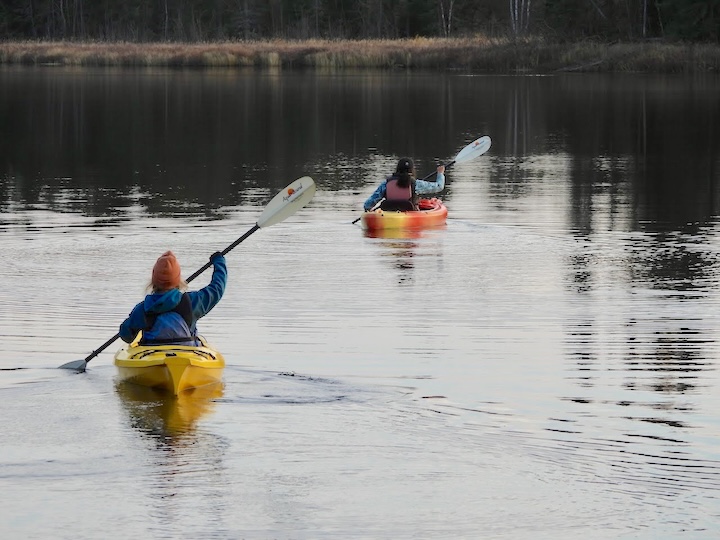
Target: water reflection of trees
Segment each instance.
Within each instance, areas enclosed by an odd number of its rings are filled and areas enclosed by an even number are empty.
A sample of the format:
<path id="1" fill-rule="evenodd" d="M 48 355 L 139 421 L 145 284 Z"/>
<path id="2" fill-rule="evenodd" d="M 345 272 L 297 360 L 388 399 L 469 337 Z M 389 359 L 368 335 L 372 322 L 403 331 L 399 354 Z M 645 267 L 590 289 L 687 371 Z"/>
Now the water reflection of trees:
<path id="1" fill-rule="evenodd" d="M 578 393 L 569 400 L 587 405 L 584 415 L 599 416 L 604 405 L 609 404 L 624 408 L 619 414 L 629 420 L 676 426 L 687 426 L 692 423 L 689 414 L 696 412 L 691 395 L 697 388 L 705 386 L 705 378 L 714 368 L 707 356 L 715 341 L 700 328 L 688 329 L 686 320 L 677 320 L 675 330 L 652 331 L 653 321 L 631 317 L 625 322 L 619 321 L 611 328 L 602 328 L 602 321 L 587 318 L 582 325 L 566 327 L 568 355 L 574 361 L 568 376 L 577 382 Z M 608 375 L 617 373 L 617 382 L 622 390 L 605 386 Z M 655 400 L 651 394 L 660 394 Z"/>
<path id="2" fill-rule="evenodd" d="M 719 271 L 717 256 L 708 246 L 719 207 L 716 194 L 718 141 L 717 132 L 710 122 L 717 122 L 720 106 L 710 92 L 692 92 L 693 80 L 640 78 L 613 87 L 589 89 L 583 97 L 565 93 L 567 118 L 562 119 L 563 135 L 559 148 L 570 156 L 566 173 L 568 184 L 568 227 L 576 236 L 576 248 L 566 257 L 567 285 L 579 307 L 577 320 L 565 322 L 566 355 L 571 361 L 568 376 L 576 381 L 577 393 L 566 398 L 580 407 L 578 415 L 602 423 L 608 413 L 629 421 L 622 443 L 629 445 L 641 439 L 657 439 L 671 445 L 690 443 L 692 436 L 683 430 L 692 426 L 698 403 L 692 395 L 706 383 L 717 335 L 689 305 L 706 306 Z M 665 459 L 665 449 L 655 449 L 659 463 Z"/>
<path id="3" fill-rule="evenodd" d="M 568 226 L 578 231 L 639 229 L 649 225 L 667 229 L 683 226 L 687 223 L 708 223 L 720 208 L 717 192 L 718 170 L 720 109 L 716 84 L 707 79 L 627 76 L 584 76 L 580 77 L 522 77 L 510 84 L 497 81 L 488 82 L 488 86 L 505 87 L 502 95 L 492 87 L 493 101 L 499 104 L 492 112 L 495 127 L 493 154 L 501 157 L 495 180 L 514 184 L 559 182 L 566 178 L 570 201 Z M 542 159 L 562 155 L 568 156 L 566 169 L 543 167 Z M 600 213 L 605 214 L 596 226 Z"/>
<path id="4" fill-rule="evenodd" d="M 605 199 L 613 201 L 602 209 L 615 223 L 611 226 L 638 228 L 654 222 L 670 228 L 687 222 L 704 223 L 718 211 L 717 166 L 720 144 L 716 126 L 720 124 L 717 84 L 708 79 L 612 76 L 484 77 L 376 72 L 333 74 L 264 71 L 100 70 L 2 68 L 3 92 L 0 154 L 4 163 L 0 176 L 0 205 L 9 200 L 29 205 L 41 203 L 58 210 L 81 209 L 91 215 L 113 215 L 137 204 L 152 214 L 182 212 L 222 218 L 221 208 L 259 202 L 302 174 L 312 174 L 322 190 L 367 190 L 387 173 L 385 165 L 402 153 L 415 157 L 420 171 L 430 170 L 434 159 L 447 159 L 478 134 L 491 134 L 498 170 L 491 176 L 499 197 L 528 183 L 558 182 L 567 174 L 571 198 L 569 225 L 584 230 L 593 225 L 587 214 Z M 544 168 L 536 162 L 567 155 L 568 170 Z"/>
<path id="5" fill-rule="evenodd" d="M 709 238 L 690 234 L 648 234 L 602 235 L 598 233 L 590 236 L 577 246 L 577 252 L 568 259 L 568 284 L 576 305 L 575 316 L 565 321 L 565 349 L 569 364 L 567 377 L 575 382 L 578 391 L 565 399 L 577 405 L 575 413 L 591 424 L 601 424 L 621 418 L 628 424 L 622 430 L 624 434 L 616 443 L 631 447 L 643 440 L 657 440 L 671 447 L 645 450 L 661 463 L 673 461 L 673 445 L 686 445 L 697 441 L 687 428 L 697 428 L 702 423 L 699 397 L 706 387 L 717 347 L 716 327 L 700 315 L 711 301 L 711 294 L 718 271 L 716 258 L 703 244 Z M 694 473 L 692 457 L 687 457 L 689 479 Z M 563 421 L 577 422 L 578 418 L 567 418 Z"/>
<path id="6" fill-rule="evenodd" d="M 638 348 L 648 344 L 655 344 L 657 351 L 650 356 L 661 358 L 657 365 L 662 365 L 668 358 L 668 352 L 675 351 L 683 358 L 691 357 L 688 365 L 703 365 L 701 348 L 715 343 L 715 334 L 709 334 L 695 310 L 687 311 L 692 302 L 702 307 L 708 302 L 720 271 L 719 257 L 703 244 L 711 239 L 703 235 L 658 233 L 654 235 L 629 234 L 625 235 L 594 235 L 577 244 L 575 253 L 567 257 L 567 278 L 568 288 L 588 310 L 598 315 L 586 317 L 582 328 L 570 327 L 568 334 L 575 337 L 581 329 L 585 336 L 596 336 L 594 341 L 580 341 L 579 353 L 584 359 L 595 348 L 600 348 L 601 339 L 615 339 L 616 333 L 608 331 L 605 310 L 610 307 L 615 315 L 609 326 L 617 329 L 618 334 L 628 336 L 623 346 L 629 356 L 635 355 Z M 667 318 L 658 317 L 660 309 L 669 311 Z M 676 329 L 669 331 L 665 328 L 674 322 Z M 685 360 L 669 359 L 683 366 Z M 648 364 L 649 371 L 654 364 Z M 616 299 L 610 302 L 607 297 Z"/>
<path id="7" fill-rule="evenodd" d="M 720 138 L 715 127 L 720 119 L 720 103 L 713 95 L 716 91 L 698 91 L 692 80 L 632 78 L 627 83 L 610 86 L 604 91 L 591 92 L 568 101 L 567 106 L 578 114 L 569 120 L 566 129 L 571 131 L 566 148 L 574 158 L 571 173 L 572 186 L 591 186 L 583 192 L 574 191 L 572 209 L 585 207 L 584 198 L 591 204 L 596 191 L 593 187 L 604 184 L 622 191 L 620 202 L 625 210 L 623 224 L 633 229 L 650 227 L 677 228 L 689 223 L 707 223 L 719 209 L 715 186 L 717 179 L 717 158 L 720 147 Z"/>
<path id="8" fill-rule="evenodd" d="M 81 208 L 90 215 L 105 215 L 139 203 L 151 214 L 175 212 L 181 206 L 196 214 L 257 201 L 252 196 L 262 189 L 272 194 L 297 177 L 320 170 L 330 185 L 368 181 L 364 165 L 372 148 L 389 146 L 377 138 L 392 139 L 391 156 L 401 149 L 412 156 L 418 149 L 415 142 L 426 137 L 408 130 L 408 120 L 419 110 L 430 110 L 445 102 L 443 85 L 427 86 L 387 74 L 340 78 L 299 73 L 245 72 L 236 70 L 204 72 L 130 70 L 80 71 L 19 70 L 4 79 L 7 98 L 0 106 L 5 122 L 0 128 L 5 169 L 0 188 L 3 200 L 11 198 L 26 205 L 42 203 L 53 209 Z M 426 131 L 446 134 L 440 118 L 433 119 Z M 419 150 L 420 159 L 431 159 L 438 147 L 432 153 Z"/>

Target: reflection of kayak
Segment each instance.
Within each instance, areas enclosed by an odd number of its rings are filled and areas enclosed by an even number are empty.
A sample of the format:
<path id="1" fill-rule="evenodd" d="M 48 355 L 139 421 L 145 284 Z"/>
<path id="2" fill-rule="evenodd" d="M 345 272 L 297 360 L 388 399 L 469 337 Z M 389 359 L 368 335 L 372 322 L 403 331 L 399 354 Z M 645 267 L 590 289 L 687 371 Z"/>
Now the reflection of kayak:
<path id="1" fill-rule="evenodd" d="M 423 238 L 430 231 L 436 231 L 445 228 L 445 224 L 432 227 L 424 228 L 406 228 L 384 229 L 377 229 L 373 230 L 369 229 L 364 230 L 363 233 L 366 237 L 392 240 L 395 239 L 416 239 Z"/>
<path id="2" fill-rule="evenodd" d="M 386 211 L 379 209 L 372 211 L 363 213 L 361 217 L 361 223 L 364 229 L 369 230 L 400 229 L 415 229 L 427 227 L 431 227 L 445 224 L 448 212 L 447 208 L 440 199 L 433 198 L 431 199 L 421 199 L 418 203 L 418 210 L 406 211 Z"/>
<path id="3" fill-rule="evenodd" d="M 118 369 L 119 380 L 150 387 L 162 389 L 177 394 L 185 390 L 217 382 L 221 380 L 225 362 L 223 355 L 215 350 L 201 337 L 202 346 L 158 345 L 141 346 L 136 342 L 118 351 L 115 356 L 114 362 Z"/>
<path id="4" fill-rule="evenodd" d="M 121 399 L 123 406 L 129 414 L 133 427 L 152 436 L 162 439 L 162 443 L 168 443 L 167 437 L 185 436 L 192 433 L 198 420 L 213 411 L 215 406 L 215 401 L 223 396 L 224 390 L 222 382 L 207 385 L 183 392 L 177 395 L 147 387 L 120 381 L 116 383 L 116 390 Z"/>

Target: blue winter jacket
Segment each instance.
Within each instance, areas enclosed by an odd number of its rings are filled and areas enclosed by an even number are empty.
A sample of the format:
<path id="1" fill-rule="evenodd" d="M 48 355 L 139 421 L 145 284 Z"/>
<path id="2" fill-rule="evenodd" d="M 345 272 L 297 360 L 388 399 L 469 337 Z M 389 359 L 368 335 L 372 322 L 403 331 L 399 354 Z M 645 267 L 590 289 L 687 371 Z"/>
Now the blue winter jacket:
<path id="1" fill-rule="evenodd" d="M 120 326 L 119 336 L 126 342 L 130 343 L 134 340 L 139 331 L 143 331 L 142 343 L 166 343 L 170 342 L 180 345 L 198 346 L 196 322 L 210 311 L 219 301 L 222 297 L 227 283 L 227 270 L 225 258 L 221 255 L 213 257 L 213 273 L 211 281 L 207 286 L 197 291 L 192 291 L 185 293 L 189 298 L 191 310 L 191 320 L 189 326 L 180 313 L 171 310 L 177 307 L 184 293 L 177 288 L 161 293 L 148 294 L 145 299 L 134 307 L 129 316 Z M 154 323 L 148 328 L 154 316 Z"/>

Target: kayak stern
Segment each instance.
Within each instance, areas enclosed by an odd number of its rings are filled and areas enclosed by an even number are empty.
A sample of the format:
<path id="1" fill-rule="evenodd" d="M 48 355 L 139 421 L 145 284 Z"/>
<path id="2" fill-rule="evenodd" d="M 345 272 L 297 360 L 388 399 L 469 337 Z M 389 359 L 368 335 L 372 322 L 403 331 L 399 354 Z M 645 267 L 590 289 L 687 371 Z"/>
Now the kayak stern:
<path id="1" fill-rule="evenodd" d="M 185 390 L 221 381 L 225 363 L 223 356 L 218 352 L 205 346 L 199 347 L 164 345 L 162 346 L 132 346 L 119 350 L 115 357 L 115 362 L 120 380 L 154 388 L 159 388 L 177 395 Z"/>
<path id="2" fill-rule="evenodd" d="M 409 211 L 386 211 L 379 209 L 363 213 L 361 217 L 361 225 L 366 230 L 373 231 L 393 229 L 416 229 L 440 226 L 446 223 L 448 213 L 448 209 L 440 199 L 434 198 L 432 199 L 421 199 L 419 202 L 419 210 Z"/>

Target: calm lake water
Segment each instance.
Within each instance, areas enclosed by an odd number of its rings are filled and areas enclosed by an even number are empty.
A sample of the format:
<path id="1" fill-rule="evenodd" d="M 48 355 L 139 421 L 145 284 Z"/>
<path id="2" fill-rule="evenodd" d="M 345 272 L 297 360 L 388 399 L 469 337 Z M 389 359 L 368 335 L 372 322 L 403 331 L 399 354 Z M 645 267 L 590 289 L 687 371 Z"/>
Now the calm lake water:
<path id="1" fill-rule="evenodd" d="M 0 535 L 6 539 L 185 538 L 256 539 L 379 538 L 515 539 L 716 538 L 720 535 L 720 189 L 720 78 L 584 75 L 501 77 L 445 74 L 142 70 L 2 67 L 0 71 L 0 335 L 0 404 L 3 436 L 0 445 Z M 198 328 L 228 359 L 223 385 L 173 399 L 116 382 L 112 358 L 120 341 L 91 361 L 84 375 L 56 368 L 86 356 L 111 337 L 143 293 L 154 261 L 167 248 L 176 252 L 187 276 L 252 227 L 273 195 L 304 174 L 314 177 L 319 190 L 309 205 L 282 223 L 260 230 L 228 254 L 229 280 L 226 296 Z M 370 237 L 354 224 L 364 200 L 403 154 L 412 156 L 423 176 L 481 134 L 492 136 L 493 148 L 478 160 L 450 169 L 443 197 L 450 211 L 446 227 L 398 237 Z M 210 272 L 191 284 L 203 287 Z"/>

